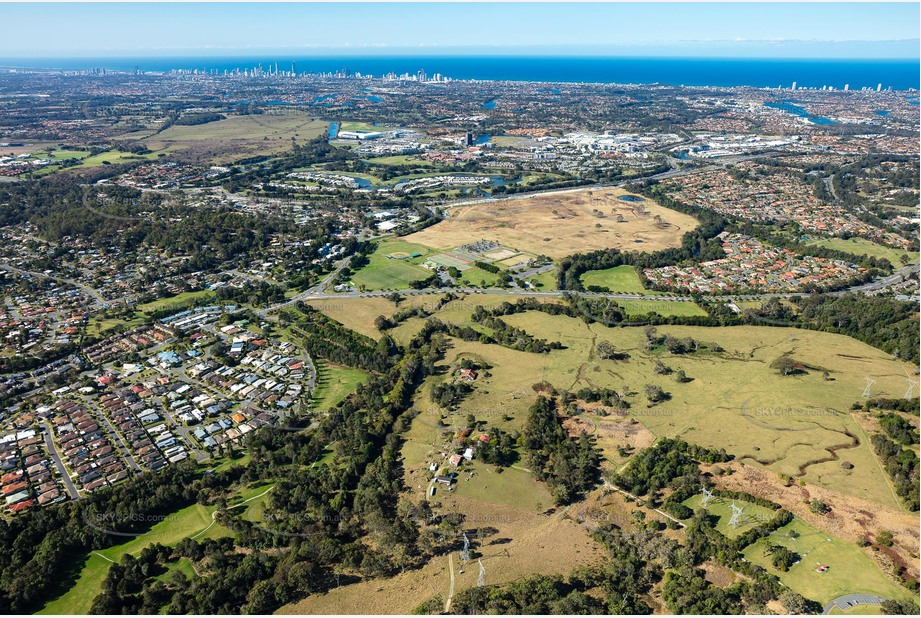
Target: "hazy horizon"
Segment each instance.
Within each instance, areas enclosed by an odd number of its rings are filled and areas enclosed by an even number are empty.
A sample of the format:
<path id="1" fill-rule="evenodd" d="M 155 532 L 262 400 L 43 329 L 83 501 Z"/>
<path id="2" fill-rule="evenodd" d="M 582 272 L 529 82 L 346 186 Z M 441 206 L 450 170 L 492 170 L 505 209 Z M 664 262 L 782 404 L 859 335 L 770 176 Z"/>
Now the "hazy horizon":
<path id="1" fill-rule="evenodd" d="M 220 56 L 271 53 L 326 55 L 560 55 L 809 58 L 918 58 L 921 47 L 921 12 L 917 3 L 623 3 L 281 3 L 149 3 L 3 3 L 0 7 L 5 23 L 14 24 L 0 41 L 0 58 Z"/>

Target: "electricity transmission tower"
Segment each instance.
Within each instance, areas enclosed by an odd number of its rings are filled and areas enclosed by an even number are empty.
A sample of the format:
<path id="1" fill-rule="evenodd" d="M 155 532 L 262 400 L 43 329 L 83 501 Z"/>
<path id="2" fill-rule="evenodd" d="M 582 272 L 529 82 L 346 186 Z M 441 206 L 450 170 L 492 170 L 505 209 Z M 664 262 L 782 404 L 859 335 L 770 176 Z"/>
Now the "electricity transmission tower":
<path id="1" fill-rule="evenodd" d="M 744 510 L 744 507 L 739 507 L 733 502 L 731 506 L 733 513 L 729 521 L 729 525 L 734 528 L 738 527 L 739 523 L 739 519 L 742 514 Z"/>
<path id="2" fill-rule="evenodd" d="M 918 384 L 914 379 L 908 378 L 908 387 L 906 392 L 904 396 L 905 399 L 912 399 L 914 391 L 914 387 Z"/>
<path id="3" fill-rule="evenodd" d="M 712 498 L 713 496 L 712 490 L 708 490 L 706 487 L 703 487 L 702 490 L 703 497 L 701 501 L 701 506 L 706 506 Z"/>
<path id="4" fill-rule="evenodd" d="M 486 574 L 485 568 L 480 559 L 478 559 L 479 569 L 479 574 L 477 582 L 477 587 L 483 587 L 485 584 L 485 572 Z"/>
<path id="5" fill-rule="evenodd" d="M 465 566 L 469 559 L 469 540 L 465 532 L 463 535 L 464 545 L 463 549 L 461 552 L 461 559 Z"/>
<path id="6" fill-rule="evenodd" d="M 865 398 L 871 398 L 871 389 L 873 384 L 875 384 L 876 380 L 872 378 L 865 378 L 867 385 L 864 391 L 862 396 Z"/>

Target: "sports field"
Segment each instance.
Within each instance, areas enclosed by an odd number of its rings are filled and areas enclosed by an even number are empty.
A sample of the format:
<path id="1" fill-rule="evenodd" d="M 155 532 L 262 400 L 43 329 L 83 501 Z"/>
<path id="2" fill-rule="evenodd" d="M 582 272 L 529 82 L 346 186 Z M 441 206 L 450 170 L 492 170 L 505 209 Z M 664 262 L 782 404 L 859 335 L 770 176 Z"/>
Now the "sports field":
<path id="1" fill-rule="evenodd" d="M 369 256 L 369 264 L 353 275 L 351 282 L 360 289 L 372 290 L 393 289 L 406 289 L 412 281 L 424 279 L 430 276 L 433 272 L 419 265 L 437 252 L 428 247 L 420 244 L 390 238 L 379 241 L 376 251 Z M 419 257 L 400 259 L 386 257 L 388 255 L 401 254 L 410 254 L 419 253 Z"/>
<path id="2" fill-rule="evenodd" d="M 493 273 L 477 267 L 472 267 L 462 271 L 462 276 L 459 282 L 460 285 L 469 285 L 481 287 L 492 287 L 496 285 L 498 277 L 498 273 Z"/>
<path id="3" fill-rule="evenodd" d="M 687 215 L 669 210 L 647 199 L 634 203 L 622 201 L 618 197 L 626 194 L 622 189 L 569 190 L 455 207 L 444 221 L 409 236 L 407 240 L 443 249 L 459 246 L 480 240 L 495 240 L 500 244 L 517 250 L 558 258 L 575 253 L 611 247 L 643 251 L 654 251 L 679 245 L 682 234 L 697 227 L 697 220 Z"/>

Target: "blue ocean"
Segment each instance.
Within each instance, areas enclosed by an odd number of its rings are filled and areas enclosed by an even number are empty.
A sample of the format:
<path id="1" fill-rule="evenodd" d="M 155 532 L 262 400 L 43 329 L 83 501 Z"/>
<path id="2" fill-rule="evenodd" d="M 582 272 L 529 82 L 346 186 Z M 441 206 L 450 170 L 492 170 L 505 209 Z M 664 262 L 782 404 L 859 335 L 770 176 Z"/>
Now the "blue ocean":
<path id="1" fill-rule="evenodd" d="M 116 70 L 168 71 L 172 69 L 226 70 L 250 68 L 260 65 L 266 70 L 277 63 L 280 71 L 290 70 L 294 61 L 298 73 L 334 72 L 344 70 L 380 76 L 389 72 L 414 74 L 421 69 L 431 76 L 436 73 L 456 79 L 602 83 L 777 87 L 790 87 L 794 81 L 801 87 L 832 86 L 839 89 L 848 83 L 852 90 L 866 86 L 875 89 L 878 85 L 895 90 L 918 89 L 921 85 L 921 61 L 900 59 L 878 60 L 677 58 L 534 56 L 521 57 L 501 56 L 366 56 L 332 57 L 239 56 L 235 57 L 185 57 L 30 59 L 0 59 L 0 67 L 78 69 L 102 68 Z"/>

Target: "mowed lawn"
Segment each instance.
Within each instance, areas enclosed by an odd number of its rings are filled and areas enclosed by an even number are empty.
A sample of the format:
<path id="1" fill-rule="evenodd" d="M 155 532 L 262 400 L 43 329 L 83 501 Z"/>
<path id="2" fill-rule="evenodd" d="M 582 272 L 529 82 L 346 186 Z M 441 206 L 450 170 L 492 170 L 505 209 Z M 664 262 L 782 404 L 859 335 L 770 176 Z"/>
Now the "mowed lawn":
<path id="1" fill-rule="evenodd" d="M 705 316 L 708 314 L 703 309 L 693 302 L 677 301 L 653 301 L 624 300 L 618 299 L 615 302 L 625 310 L 629 316 L 643 316 L 649 313 L 656 313 L 663 316 Z"/>
<path id="2" fill-rule="evenodd" d="M 551 291 L 557 289 L 557 277 L 555 269 L 553 269 L 529 278 L 526 280 L 538 285 L 537 288 L 543 291 Z"/>
<path id="3" fill-rule="evenodd" d="M 155 577 L 156 580 L 167 582 L 171 581 L 174 573 L 178 571 L 184 574 L 187 579 L 194 580 L 197 575 L 191 561 L 186 558 L 182 558 L 175 562 L 167 563 L 165 572 Z"/>
<path id="4" fill-rule="evenodd" d="M 411 282 L 424 279 L 432 275 L 431 271 L 419 265 L 427 257 L 434 254 L 434 250 L 426 246 L 394 239 L 380 240 L 376 251 L 369 256 L 369 264 L 353 275 L 351 281 L 357 287 L 369 290 L 396 289 L 403 289 L 408 287 Z M 402 259 L 388 258 L 387 254 L 404 253 L 408 254 L 421 253 L 419 257 Z"/>
<path id="5" fill-rule="evenodd" d="M 459 285 L 466 286 L 493 287 L 497 284 L 499 273 L 492 273 L 477 267 L 472 267 L 460 272 L 461 276 L 458 282 Z"/>
<path id="6" fill-rule="evenodd" d="M 782 583 L 805 597 L 824 604 L 840 596 L 855 593 L 873 594 L 887 598 L 916 599 L 917 595 L 891 581 L 857 545 L 831 536 L 798 519 L 794 521 L 748 547 L 743 553 L 745 558 L 762 566 L 779 577 Z M 800 561 L 784 573 L 771 566 L 771 557 L 764 552 L 769 545 L 781 545 L 800 555 Z M 815 570 L 821 565 L 829 565 L 829 569 L 821 574 Z"/>
<path id="7" fill-rule="evenodd" d="M 858 256 L 863 255 L 885 259 L 896 268 L 902 268 L 901 258 L 906 255 L 910 261 L 914 262 L 918 260 L 918 256 L 912 253 L 881 245 L 865 239 L 859 238 L 842 239 L 838 238 L 824 238 L 820 239 L 812 239 L 806 243 L 809 245 L 847 252 Z"/>
<path id="8" fill-rule="evenodd" d="M 137 306 L 142 312 L 149 313 L 171 307 L 183 307 L 189 303 L 202 300 L 215 298 L 214 292 L 206 290 L 201 291 L 187 292 L 181 293 L 171 297 L 165 297 Z"/>
<path id="9" fill-rule="evenodd" d="M 411 282 L 427 278 L 432 272 L 418 266 L 399 260 L 384 262 L 372 259 L 373 262 L 352 277 L 352 283 L 360 289 L 373 290 L 402 289 L 408 287 Z"/>
<path id="10" fill-rule="evenodd" d="M 180 541 L 203 531 L 211 525 L 214 508 L 195 504 L 168 515 L 161 521 L 152 526 L 150 530 L 121 544 L 90 553 L 85 562 L 73 586 L 65 593 L 56 599 L 49 601 L 38 614 L 88 614 L 94 599 L 102 590 L 105 579 L 112 564 L 119 562 L 125 554 L 138 555 L 142 549 L 152 544 L 174 545 Z M 232 534 L 229 530 L 224 529 L 227 536 Z M 215 524 L 211 529 L 224 527 Z"/>
<path id="11" fill-rule="evenodd" d="M 340 124 L 339 131 L 359 131 L 374 132 L 391 130 L 394 127 L 385 127 L 377 126 L 367 123 L 355 121 L 347 121 Z"/>
<path id="12" fill-rule="evenodd" d="M 638 275 L 632 266 L 623 265 L 608 269 L 588 271 L 582 275 L 581 280 L 583 285 L 586 289 L 590 286 L 606 287 L 613 293 L 635 294 L 642 295 L 657 295 L 661 293 L 646 290 L 643 286 Z"/>
<path id="13" fill-rule="evenodd" d="M 79 164 L 74 168 L 80 168 L 97 167 L 108 164 L 114 164 L 135 161 L 153 160 L 157 158 L 156 153 L 149 153 L 145 155 L 140 155 L 130 152 L 110 151 L 82 158 Z"/>
<path id="14" fill-rule="evenodd" d="M 378 157 L 366 159 L 364 161 L 371 164 L 390 166 L 400 166 L 409 165 L 425 167 L 429 167 L 433 166 L 433 162 L 410 155 L 397 155 L 393 156 Z"/>
<path id="15" fill-rule="evenodd" d="M 367 371 L 326 363 L 318 364 L 318 378 L 317 387 L 314 391 L 313 396 L 314 402 L 313 411 L 318 412 L 328 411 L 356 389 L 358 385 L 366 381 L 369 375 Z"/>
<path id="16" fill-rule="evenodd" d="M 535 479 L 531 473 L 519 467 L 507 468 L 500 473 L 495 466 L 475 461 L 464 466 L 459 475 L 453 492 L 459 497 L 467 497 L 491 503 L 531 512 L 538 512 L 553 505 L 553 499 L 546 486 Z M 471 471 L 475 474 L 472 478 L 467 473 Z"/>
<path id="17" fill-rule="evenodd" d="M 90 156 L 91 152 L 83 150 L 73 150 L 57 149 L 59 150 L 54 150 L 49 153 L 42 153 L 42 157 L 47 157 L 61 161 L 71 159 L 83 159 Z"/>

